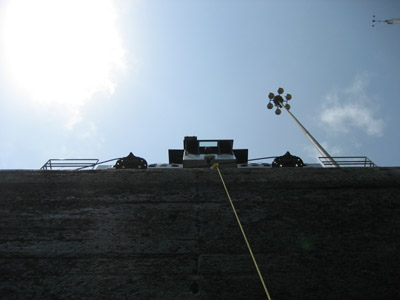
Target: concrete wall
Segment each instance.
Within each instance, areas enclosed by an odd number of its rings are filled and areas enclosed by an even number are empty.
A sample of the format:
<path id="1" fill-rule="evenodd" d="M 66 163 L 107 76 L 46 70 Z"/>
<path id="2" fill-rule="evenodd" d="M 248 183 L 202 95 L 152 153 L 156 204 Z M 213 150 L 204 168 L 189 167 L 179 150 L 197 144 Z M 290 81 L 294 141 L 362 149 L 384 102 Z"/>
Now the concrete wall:
<path id="1" fill-rule="evenodd" d="M 206 169 L 154 169 L 149 170 L 59 171 L 0 171 L 0 294 L 2 299 L 188 299 L 267 299 L 216 170 Z M 272 299 L 400 299 L 400 259 L 400 168 L 395 168 L 342 169 L 227 169 L 222 172 L 254 252 Z"/>

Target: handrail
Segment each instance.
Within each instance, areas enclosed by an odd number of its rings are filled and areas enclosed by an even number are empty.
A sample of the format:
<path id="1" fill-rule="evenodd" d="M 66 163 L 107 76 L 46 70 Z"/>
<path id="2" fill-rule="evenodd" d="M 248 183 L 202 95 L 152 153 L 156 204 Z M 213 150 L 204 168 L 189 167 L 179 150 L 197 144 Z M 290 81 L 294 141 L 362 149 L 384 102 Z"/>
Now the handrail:
<path id="1" fill-rule="evenodd" d="M 333 158 L 339 167 L 376 167 L 378 166 L 367 157 L 365 156 L 335 156 L 335 157 L 318 157 L 321 163 L 324 167 L 333 167 L 331 161 L 332 158 Z"/>
<path id="2" fill-rule="evenodd" d="M 82 168 L 87 168 L 91 167 L 92 171 L 99 161 L 98 159 L 50 159 L 39 169 L 42 170 L 52 170 L 67 169 L 74 170 Z"/>

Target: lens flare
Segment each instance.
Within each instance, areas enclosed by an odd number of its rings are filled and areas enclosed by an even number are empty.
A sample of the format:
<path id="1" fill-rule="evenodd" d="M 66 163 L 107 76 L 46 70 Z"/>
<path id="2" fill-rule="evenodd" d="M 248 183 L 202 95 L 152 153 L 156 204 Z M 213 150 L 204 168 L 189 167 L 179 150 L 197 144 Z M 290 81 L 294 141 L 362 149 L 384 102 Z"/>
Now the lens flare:
<path id="1" fill-rule="evenodd" d="M 110 0 L 13 0 L 9 5 L 6 12 L 4 40 L 7 68 L 19 89 L 26 91 L 34 102 L 45 105 L 56 104 L 62 104 L 77 107 L 84 104 L 97 92 L 107 92 L 112 94 L 115 88 L 113 77 L 115 71 L 124 68 L 124 52 L 120 35 L 117 28 L 117 16 L 115 8 Z"/>

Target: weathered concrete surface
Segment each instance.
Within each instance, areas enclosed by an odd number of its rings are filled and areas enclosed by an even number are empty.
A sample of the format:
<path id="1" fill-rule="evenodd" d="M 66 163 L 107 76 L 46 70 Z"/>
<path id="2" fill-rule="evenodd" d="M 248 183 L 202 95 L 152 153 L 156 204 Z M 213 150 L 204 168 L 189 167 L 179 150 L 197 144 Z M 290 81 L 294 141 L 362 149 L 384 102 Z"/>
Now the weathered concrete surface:
<path id="1" fill-rule="evenodd" d="M 200 169 L 155 169 L 147 170 L 63 171 L 0 171 L 0 294 L 2 299 L 223 299 L 266 299 L 265 295 L 216 170 Z M 227 169 L 222 172 L 273 300 L 274 299 L 400 299 L 400 259 L 400 168 L 366 168 L 359 169 Z"/>

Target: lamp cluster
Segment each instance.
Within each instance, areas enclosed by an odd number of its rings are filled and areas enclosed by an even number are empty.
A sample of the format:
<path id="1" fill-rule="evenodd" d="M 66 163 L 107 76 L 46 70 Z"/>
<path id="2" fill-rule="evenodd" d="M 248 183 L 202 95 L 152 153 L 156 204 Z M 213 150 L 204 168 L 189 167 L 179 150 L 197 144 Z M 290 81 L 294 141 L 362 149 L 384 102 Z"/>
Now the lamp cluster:
<path id="1" fill-rule="evenodd" d="M 289 106 L 288 101 L 292 98 L 291 94 L 289 94 L 287 93 L 285 97 L 284 95 L 284 99 L 281 95 L 284 93 L 284 89 L 283 88 L 279 88 L 277 92 L 278 92 L 278 95 L 274 95 L 274 93 L 269 93 L 268 98 L 269 98 L 269 102 L 267 106 L 268 109 L 272 109 L 275 105 L 276 107 L 275 113 L 278 115 L 282 114 L 281 113 L 281 108 L 283 104 L 288 111 L 290 108 L 290 104 Z"/>

